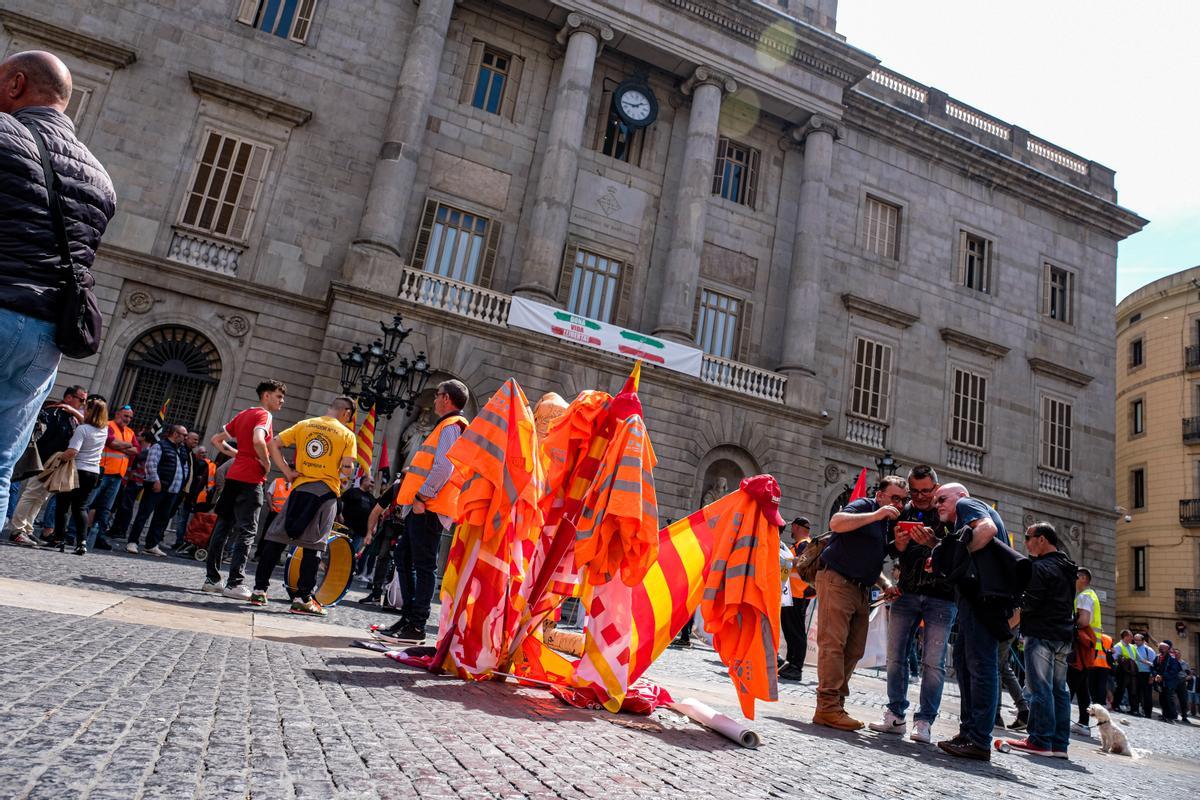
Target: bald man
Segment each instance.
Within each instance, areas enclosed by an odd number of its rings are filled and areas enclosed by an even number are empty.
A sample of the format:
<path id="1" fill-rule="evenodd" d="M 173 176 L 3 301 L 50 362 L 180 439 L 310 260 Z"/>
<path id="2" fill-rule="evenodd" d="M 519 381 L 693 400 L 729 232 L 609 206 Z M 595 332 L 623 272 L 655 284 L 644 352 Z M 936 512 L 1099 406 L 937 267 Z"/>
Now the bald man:
<path id="1" fill-rule="evenodd" d="M 0 63 L 0 351 L 6 356 L 0 360 L 0 509 L 0 521 L 6 516 L 12 468 L 29 440 L 40 407 L 54 385 L 61 354 L 55 343 L 56 323 L 61 310 L 63 287 L 74 277 L 63 263 L 61 239 L 50 211 L 47 180 L 34 130 L 42 139 L 55 175 L 69 260 L 82 270 L 81 283 L 90 287 L 94 282 L 90 271 L 100 239 L 115 211 L 115 195 L 111 180 L 101 164 L 76 137 L 73 123 L 64 113 L 73 90 L 70 72 L 60 59 L 44 51 L 28 51 L 12 55 Z"/>

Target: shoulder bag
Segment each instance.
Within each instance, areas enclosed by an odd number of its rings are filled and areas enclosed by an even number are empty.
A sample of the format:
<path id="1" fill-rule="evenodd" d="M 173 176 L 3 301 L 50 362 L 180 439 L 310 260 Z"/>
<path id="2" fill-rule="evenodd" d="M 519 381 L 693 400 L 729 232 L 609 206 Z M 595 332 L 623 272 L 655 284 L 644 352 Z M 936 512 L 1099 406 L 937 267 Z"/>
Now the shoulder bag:
<path id="1" fill-rule="evenodd" d="M 63 354 L 71 358 L 82 359 L 96 354 L 100 350 L 103 322 L 97 300 L 93 291 L 94 279 L 85 267 L 75 264 L 71 255 L 59 194 L 61 183 L 53 169 L 43 137 L 33 124 L 23 123 L 31 133 L 39 151 L 47 189 L 49 210 L 53 222 L 60 260 L 60 269 L 67 273 L 60 297 L 59 312 L 56 322 L 56 344 Z"/>

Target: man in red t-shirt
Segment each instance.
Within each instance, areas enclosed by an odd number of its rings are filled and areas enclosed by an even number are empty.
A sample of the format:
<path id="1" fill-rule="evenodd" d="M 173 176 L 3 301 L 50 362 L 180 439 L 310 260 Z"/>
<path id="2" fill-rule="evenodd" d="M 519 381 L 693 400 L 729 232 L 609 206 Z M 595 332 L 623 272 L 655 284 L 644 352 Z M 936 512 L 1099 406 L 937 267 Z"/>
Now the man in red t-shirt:
<path id="1" fill-rule="evenodd" d="M 243 583 L 247 556 L 255 538 L 259 514 L 263 504 L 263 486 L 270 463 L 267 443 L 272 437 L 272 415 L 283 406 L 287 388 L 279 381 L 265 380 L 255 388 L 261 405 L 241 411 L 210 440 L 213 446 L 233 459 L 227 470 L 224 484 L 214 508 L 217 518 L 208 549 L 206 580 L 202 588 L 206 592 L 219 592 L 229 597 L 248 600 L 251 592 Z M 235 536 L 234 550 L 229 568 L 228 580 L 222 590 L 219 568 L 227 539 L 231 534 Z M 236 449 L 230 445 L 231 439 L 238 444 Z"/>

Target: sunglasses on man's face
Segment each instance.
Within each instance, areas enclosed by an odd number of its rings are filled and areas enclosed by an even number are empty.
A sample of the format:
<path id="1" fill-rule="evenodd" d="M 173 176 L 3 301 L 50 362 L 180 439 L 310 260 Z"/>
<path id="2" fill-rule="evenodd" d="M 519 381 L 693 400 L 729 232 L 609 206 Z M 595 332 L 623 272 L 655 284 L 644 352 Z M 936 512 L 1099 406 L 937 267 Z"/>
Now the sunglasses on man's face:
<path id="1" fill-rule="evenodd" d="M 947 496 L 939 496 L 934 499 L 935 505 L 940 505 L 946 503 L 951 499 Z"/>

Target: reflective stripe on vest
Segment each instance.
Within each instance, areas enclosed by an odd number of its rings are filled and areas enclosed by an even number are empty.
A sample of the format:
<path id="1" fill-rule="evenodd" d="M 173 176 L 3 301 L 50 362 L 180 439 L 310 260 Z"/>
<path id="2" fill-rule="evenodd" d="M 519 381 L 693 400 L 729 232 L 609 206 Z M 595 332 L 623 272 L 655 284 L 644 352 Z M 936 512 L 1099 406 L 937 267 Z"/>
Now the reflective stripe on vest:
<path id="1" fill-rule="evenodd" d="M 272 486 L 271 506 L 273 511 L 280 514 L 291 491 L 290 485 L 282 478 L 276 478 Z"/>
<path id="2" fill-rule="evenodd" d="M 106 446 L 103 451 L 100 464 L 102 473 L 107 475 L 114 474 L 124 476 L 130 464 L 130 458 L 123 452 Z M 134 433 L 132 427 L 126 426 L 123 430 L 113 421 L 108 421 L 108 434 L 118 441 L 129 443 L 134 442 Z"/>
<path id="3" fill-rule="evenodd" d="M 206 503 L 209 495 L 212 491 L 215 485 L 215 479 L 216 463 L 210 460 L 204 459 L 207 466 L 207 477 L 206 484 L 197 495 L 195 503 L 200 504 Z"/>
<path id="4" fill-rule="evenodd" d="M 465 417 L 460 414 L 451 414 L 438 423 L 426 438 L 415 454 L 402 482 L 396 497 L 395 506 L 407 506 L 412 504 L 432 469 L 439 439 L 443 430 L 452 425 L 465 429 L 468 423 Z M 425 503 L 427 510 L 453 518 L 457 516 L 457 509 L 460 487 L 456 485 L 453 479 L 448 479 L 435 497 Z"/>
<path id="5" fill-rule="evenodd" d="M 1103 646 L 1101 636 L 1101 628 L 1102 618 L 1100 601 L 1095 591 L 1089 587 L 1078 593 L 1081 595 L 1086 595 L 1092 600 L 1093 608 L 1090 621 L 1090 625 L 1095 635 L 1095 647 L 1097 651 L 1103 651 Z M 1076 602 L 1076 610 L 1078 610 L 1078 605 Z"/>

